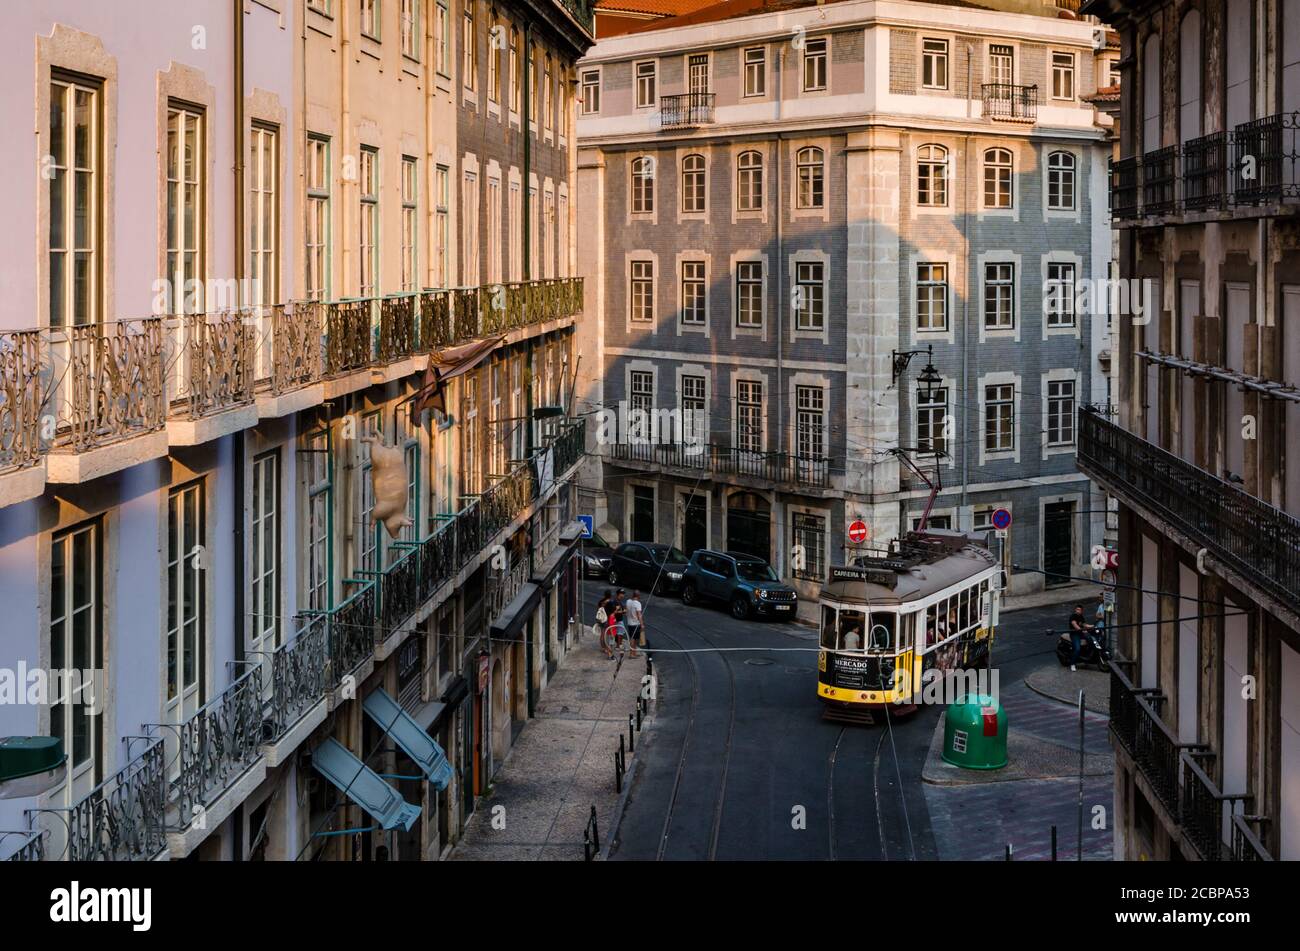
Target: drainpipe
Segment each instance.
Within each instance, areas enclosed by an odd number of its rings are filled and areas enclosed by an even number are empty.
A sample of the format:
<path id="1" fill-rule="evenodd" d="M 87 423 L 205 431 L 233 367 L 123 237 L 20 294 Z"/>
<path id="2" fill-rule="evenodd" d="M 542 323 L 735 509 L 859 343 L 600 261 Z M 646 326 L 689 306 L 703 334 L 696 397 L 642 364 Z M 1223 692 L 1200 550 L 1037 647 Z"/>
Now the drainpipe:
<path id="1" fill-rule="evenodd" d="M 237 286 L 242 292 L 244 273 L 244 158 L 243 139 L 244 111 L 244 41 L 243 0 L 232 0 L 233 23 L 234 161 L 234 252 L 233 271 Z M 234 522 L 234 575 L 235 579 L 233 605 L 234 648 L 233 656 L 236 662 L 245 660 L 245 535 L 244 530 L 245 494 L 245 432 L 241 429 L 232 436 L 233 476 L 232 482 L 233 502 L 231 512 Z"/>
<path id="2" fill-rule="evenodd" d="M 978 276 L 973 274 L 969 228 L 971 216 L 969 209 L 963 217 L 962 232 L 966 258 L 966 292 L 963 296 L 963 315 L 961 341 L 961 380 L 962 418 L 961 433 L 969 434 L 969 405 L 971 401 L 969 390 L 969 349 L 970 299 Z M 968 505 L 968 497 L 970 441 L 963 436 L 962 445 L 962 470 L 959 512 Z M 967 175 L 965 185 L 967 195 L 973 194 L 974 183 L 973 158 L 974 146 L 972 136 L 967 133 L 965 140 Z"/>
<path id="3" fill-rule="evenodd" d="M 523 35 L 524 66 L 523 71 L 521 132 L 523 138 L 522 209 L 523 234 L 522 239 L 522 274 L 525 281 L 531 281 L 531 129 L 531 89 L 534 61 L 531 37 L 531 23 L 525 23 Z M 524 381 L 526 414 L 525 427 L 527 464 L 531 466 L 534 449 L 533 390 L 532 382 L 533 344 L 531 336 L 526 344 Z M 534 715 L 533 669 L 534 663 L 533 643 L 535 614 L 527 622 L 526 631 L 525 684 L 527 717 L 531 719 Z M 535 570 L 535 555 L 533 522 L 531 518 L 528 523 L 527 533 L 529 578 Z"/>
<path id="4" fill-rule="evenodd" d="M 784 293 L 783 215 L 783 167 L 782 145 L 785 137 L 783 133 L 778 133 L 776 141 L 775 179 L 776 185 L 775 215 L 776 219 L 776 265 L 777 297 L 776 345 L 776 398 L 779 446 L 784 450 L 786 436 L 785 419 L 783 357 L 785 302 Z M 780 540 L 784 538 L 785 519 L 778 519 L 778 542 L 775 547 L 778 575 L 782 574 L 784 565 L 784 545 Z M 775 50 L 778 114 L 782 97 L 782 69 L 783 63 L 782 48 Z"/>

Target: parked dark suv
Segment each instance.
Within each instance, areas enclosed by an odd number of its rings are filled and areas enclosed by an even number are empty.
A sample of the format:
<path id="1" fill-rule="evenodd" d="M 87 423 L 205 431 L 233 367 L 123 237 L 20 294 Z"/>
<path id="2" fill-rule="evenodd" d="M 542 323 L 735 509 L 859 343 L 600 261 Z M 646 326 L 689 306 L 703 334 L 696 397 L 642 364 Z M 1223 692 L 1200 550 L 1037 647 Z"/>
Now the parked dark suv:
<path id="1" fill-rule="evenodd" d="M 797 592 L 780 580 L 770 566 L 760 558 L 742 553 L 722 552 L 700 549 L 692 555 L 682 583 L 682 601 L 690 606 L 707 598 L 727 603 L 733 616 L 740 619 L 756 616 L 793 618 L 797 611 Z"/>
<path id="2" fill-rule="evenodd" d="M 612 547 L 597 533 L 593 532 L 591 537 L 582 539 L 580 545 L 584 572 L 587 577 L 605 577 L 611 567 L 614 553 Z"/>
<path id="3" fill-rule="evenodd" d="M 671 546 L 655 543 L 631 542 L 619 546 L 614 552 L 608 575 L 609 585 L 630 590 L 634 588 L 649 592 L 656 590 L 666 593 L 677 593 L 681 588 L 681 583 L 688 561 L 684 553 Z"/>

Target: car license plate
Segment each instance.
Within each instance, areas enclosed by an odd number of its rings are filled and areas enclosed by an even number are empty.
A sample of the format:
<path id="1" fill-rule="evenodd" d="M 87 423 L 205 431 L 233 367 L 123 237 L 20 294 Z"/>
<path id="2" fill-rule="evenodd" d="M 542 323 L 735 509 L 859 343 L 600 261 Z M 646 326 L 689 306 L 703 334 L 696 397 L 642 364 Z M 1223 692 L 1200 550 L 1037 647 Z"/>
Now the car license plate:
<path id="1" fill-rule="evenodd" d="M 785 611 L 791 610 L 792 605 L 786 604 L 779 604 L 775 606 L 776 610 Z"/>

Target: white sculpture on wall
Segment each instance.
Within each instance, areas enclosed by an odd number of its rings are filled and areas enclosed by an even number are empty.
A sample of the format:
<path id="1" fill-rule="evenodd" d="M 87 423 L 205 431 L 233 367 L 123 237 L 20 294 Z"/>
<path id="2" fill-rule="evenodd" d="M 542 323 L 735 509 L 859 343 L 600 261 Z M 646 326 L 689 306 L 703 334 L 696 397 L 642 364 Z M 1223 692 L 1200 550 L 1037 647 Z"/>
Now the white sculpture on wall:
<path id="1" fill-rule="evenodd" d="M 403 529 L 414 524 L 406 510 L 408 498 L 408 478 L 404 453 L 400 448 L 386 445 L 378 437 L 368 436 L 362 440 L 370 445 L 371 474 L 374 499 L 373 517 L 376 522 L 382 522 L 391 538 L 397 539 Z"/>

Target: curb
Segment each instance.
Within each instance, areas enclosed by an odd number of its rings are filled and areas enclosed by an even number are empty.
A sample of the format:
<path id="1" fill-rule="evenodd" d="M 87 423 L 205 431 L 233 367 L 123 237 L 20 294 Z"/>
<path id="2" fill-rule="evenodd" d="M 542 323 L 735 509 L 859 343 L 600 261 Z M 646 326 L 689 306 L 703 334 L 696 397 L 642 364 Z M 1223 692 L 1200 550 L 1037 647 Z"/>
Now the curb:
<path id="1" fill-rule="evenodd" d="M 1058 696 L 1036 686 L 1026 677 L 1023 681 L 1026 687 L 1036 694 L 1045 698 L 1062 704 L 1077 710 L 1077 698 L 1066 698 Z M 1109 706 L 1102 710 L 1089 705 L 1088 698 L 1085 693 L 1085 702 L 1084 706 L 1085 712 L 1099 715 L 1109 722 Z"/>
<path id="2" fill-rule="evenodd" d="M 608 860 L 611 847 L 616 840 L 631 792 L 633 780 L 636 774 L 640 758 L 633 752 L 630 764 L 623 777 L 623 788 L 616 802 L 609 832 L 601 848 L 597 854 L 596 859 L 603 862 Z M 653 707 L 647 709 L 647 715 L 643 718 L 641 731 L 643 738 L 657 711 L 658 699 L 654 699 Z M 647 639 L 647 649 L 650 644 Z"/>

